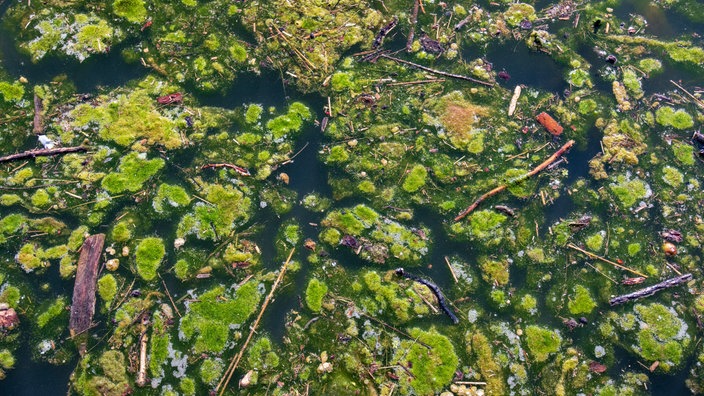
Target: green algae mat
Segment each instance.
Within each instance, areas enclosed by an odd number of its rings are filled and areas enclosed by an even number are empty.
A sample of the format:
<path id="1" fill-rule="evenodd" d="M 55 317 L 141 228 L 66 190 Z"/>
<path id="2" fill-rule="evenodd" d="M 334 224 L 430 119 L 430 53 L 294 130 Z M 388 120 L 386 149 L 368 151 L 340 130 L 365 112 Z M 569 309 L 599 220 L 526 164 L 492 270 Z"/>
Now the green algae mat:
<path id="1" fill-rule="evenodd" d="M 10 395 L 423 395 L 627 395 L 704 393 L 704 268 L 701 263 L 704 238 L 704 39 L 704 5 L 697 0 L 545 1 L 328 0 L 232 1 L 218 0 L 0 1 L 0 393 Z"/>

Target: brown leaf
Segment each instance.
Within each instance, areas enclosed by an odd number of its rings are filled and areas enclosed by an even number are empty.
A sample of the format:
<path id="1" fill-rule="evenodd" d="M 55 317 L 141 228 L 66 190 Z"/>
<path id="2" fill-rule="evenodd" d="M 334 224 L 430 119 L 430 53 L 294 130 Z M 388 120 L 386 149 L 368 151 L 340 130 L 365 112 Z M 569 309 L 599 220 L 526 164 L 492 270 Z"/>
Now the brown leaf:
<path id="1" fill-rule="evenodd" d="M 589 370 L 592 372 L 597 373 L 601 373 L 605 372 L 607 368 L 606 366 L 595 361 L 593 361 L 589 363 Z"/>

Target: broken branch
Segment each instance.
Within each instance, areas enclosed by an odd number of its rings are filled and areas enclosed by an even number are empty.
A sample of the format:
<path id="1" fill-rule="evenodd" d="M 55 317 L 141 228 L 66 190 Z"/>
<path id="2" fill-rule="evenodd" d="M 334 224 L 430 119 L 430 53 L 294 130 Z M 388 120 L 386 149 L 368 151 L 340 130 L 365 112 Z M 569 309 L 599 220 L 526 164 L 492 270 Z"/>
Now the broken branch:
<path id="1" fill-rule="evenodd" d="M 610 300 L 609 305 L 613 306 L 625 303 L 634 300 L 646 297 L 653 295 L 657 292 L 667 288 L 673 287 L 692 280 L 692 274 L 686 274 L 670 279 L 645 288 L 628 294 L 615 297 Z"/>
<path id="2" fill-rule="evenodd" d="M 88 149 L 84 146 L 75 146 L 73 147 L 66 147 L 47 149 L 36 149 L 30 150 L 23 152 L 0 157 L 0 163 L 30 158 L 34 158 L 40 156 L 49 156 L 60 155 L 77 152 L 84 152 Z"/>
<path id="3" fill-rule="evenodd" d="M 486 86 L 493 87 L 494 83 L 489 82 L 480 80 L 470 77 L 462 75 L 446 72 L 439 70 L 434 69 L 418 64 L 398 58 L 392 56 L 387 54 L 381 54 L 379 56 L 393 61 L 399 63 L 408 65 L 430 73 L 447 77 L 469 81 Z"/>
<path id="4" fill-rule="evenodd" d="M 574 140 L 570 140 L 551 156 L 528 173 L 524 175 L 511 180 L 506 183 L 495 188 L 481 196 L 468 207 L 458 214 L 454 219 L 455 222 L 461 220 L 474 210 L 481 203 L 488 198 L 499 193 L 507 188 L 511 185 L 520 182 L 533 176 L 540 172 L 556 160 L 572 147 L 575 142 Z"/>

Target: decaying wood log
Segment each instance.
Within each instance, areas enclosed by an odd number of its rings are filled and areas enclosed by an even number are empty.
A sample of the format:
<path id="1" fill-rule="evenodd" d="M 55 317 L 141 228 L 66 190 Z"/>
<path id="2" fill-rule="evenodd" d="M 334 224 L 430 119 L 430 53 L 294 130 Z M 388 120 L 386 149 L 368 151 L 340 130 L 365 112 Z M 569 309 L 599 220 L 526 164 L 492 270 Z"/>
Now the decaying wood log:
<path id="1" fill-rule="evenodd" d="M 625 295 L 618 296 L 613 298 L 609 301 L 609 305 L 613 306 L 653 295 L 657 292 L 667 288 L 673 287 L 692 280 L 692 274 L 685 274 L 674 278 L 668 279 L 664 281 Z"/>
<path id="2" fill-rule="evenodd" d="M 536 116 L 536 120 L 548 130 L 551 134 L 555 136 L 559 136 L 563 131 L 563 127 L 559 125 L 559 124 L 555 119 L 545 112 L 542 112 Z"/>
<path id="3" fill-rule="evenodd" d="M 540 172 L 564 154 L 568 150 L 572 147 L 575 142 L 574 140 L 570 140 L 551 156 L 546 160 L 529 172 L 514 179 L 510 180 L 505 184 L 501 185 L 482 195 L 469 206 L 457 215 L 453 220 L 456 222 L 464 218 L 475 209 L 481 203 L 488 198 L 499 193 L 514 184 L 529 178 Z"/>
<path id="4" fill-rule="evenodd" d="M 41 112 L 42 114 L 43 108 L 42 100 L 36 93 L 34 96 L 34 108 L 33 129 L 33 133 L 38 135 L 42 134 L 44 130 L 42 117 Z"/>
<path id="5" fill-rule="evenodd" d="M 81 252 L 77 266 L 76 278 L 75 282 L 69 323 L 70 335 L 73 337 L 84 332 L 90 328 L 95 309 L 96 293 L 96 284 L 100 259 L 104 243 L 105 234 L 97 234 L 87 237 L 81 248 Z"/>
<path id="6" fill-rule="evenodd" d="M 50 156 L 59 155 L 77 152 L 84 152 L 88 149 L 84 146 L 75 146 L 73 147 L 66 147 L 47 149 L 36 149 L 30 150 L 23 152 L 0 157 L 0 163 L 31 158 L 34 158 L 40 156 Z"/>

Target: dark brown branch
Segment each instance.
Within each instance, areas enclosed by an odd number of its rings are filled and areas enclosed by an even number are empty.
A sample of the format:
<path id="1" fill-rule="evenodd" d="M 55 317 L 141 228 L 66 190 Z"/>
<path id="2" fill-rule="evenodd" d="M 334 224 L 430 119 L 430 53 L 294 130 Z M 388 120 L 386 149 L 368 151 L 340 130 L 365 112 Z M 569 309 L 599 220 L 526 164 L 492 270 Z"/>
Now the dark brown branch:
<path id="1" fill-rule="evenodd" d="M 406 48 L 406 52 L 411 52 L 414 39 L 415 32 L 415 28 L 417 24 L 417 18 L 419 10 L 420 0 L 414 0 L 414 5 L 410 23 L 411 25 L 409 32 Z"/>
<path id="2" fill-rule="evenodd" d="M 398 58 L 392 56 L 387 54 L 382 54 L 378 56 L 400 63 L 408 65 L 430 73 L 447 77 L 464 80 L 491 87 L 493 87 L 495 83 L 479 80 L 468 76 L 446 72 L 440 70 L 434 69 L 418 64 Z"/>
<path id="3" fill-rule="evenodd" d="M 520 182 L 533 176 L 540 172 L 564 154 L 568 150 L 572 147 L 575 142 L 574 140 L 570 140 L 551 156 L 528 173 L 517 178 L 509 181 L 505 184 L 499 186 L 481 196 L 468 207 L 458 214 L 454 219 L 455 222 L 461 220 L 474 210 L 481 203 L 488 198 L 499 193 L 507 188 L 511 185 Z"/>
<path id="4" fill-rule="evenodd" d="M 60 155 L 77 152 L 84 152 L 88 149 L 84 146 L 75 146 L 73 147 L 66 147 L 47 149 L 36 149 L 30 150 L 23 152 L 0 157 L 0 163 L 30 158 L 34 158 L 40 156 L 51 156 Z"/>
<path id="5" fill-rule="evenodd" d="M 615 297 L 610 300 L 609 305 L 613 306 L 646 297 L 654 295 L 656 292 L 685 283 L 692 280 L 692 274 L 685 274 L 674 278 L 668 279 L 664 281 L 628 294 Z"/>
<path id="6" fill-rule="evenodd" d="M 81 333 L 90 328 L 95 309 L 96 293 L 96 284 L 100 260 L 105 238 L 105 234 L 96 234 L 88 237 L 84 242 L 81 248 L 81 252 L 78 263 L 72 301 L 69 325 L 70 333 L 72 337 Z"/>
<path id="7" fill-rule="evenodd" d="M 33 129 L 33 133 L 38 135 L 42 134 L 44 130 L 42 116 L 43 107 L 42 100 L 36 93 L 34 96 L 34 110 Z"/>

